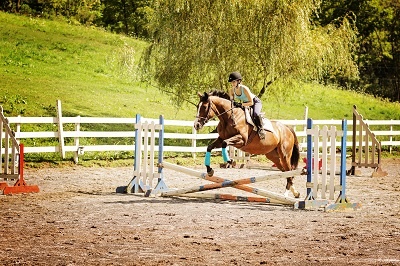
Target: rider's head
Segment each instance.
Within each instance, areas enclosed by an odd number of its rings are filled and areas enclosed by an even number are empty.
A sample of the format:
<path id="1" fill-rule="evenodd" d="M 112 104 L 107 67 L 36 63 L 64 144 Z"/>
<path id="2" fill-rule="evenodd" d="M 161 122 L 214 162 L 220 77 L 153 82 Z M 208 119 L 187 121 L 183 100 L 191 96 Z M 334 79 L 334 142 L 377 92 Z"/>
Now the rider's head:
<path id="1" fill-rule="evenodd" d="M 229 75 L 228 82 L 238 81 L 240 84 L 240 82 L 242 79 L 242 77 L 240 73 L 238 72 L 233 72 Z"/>

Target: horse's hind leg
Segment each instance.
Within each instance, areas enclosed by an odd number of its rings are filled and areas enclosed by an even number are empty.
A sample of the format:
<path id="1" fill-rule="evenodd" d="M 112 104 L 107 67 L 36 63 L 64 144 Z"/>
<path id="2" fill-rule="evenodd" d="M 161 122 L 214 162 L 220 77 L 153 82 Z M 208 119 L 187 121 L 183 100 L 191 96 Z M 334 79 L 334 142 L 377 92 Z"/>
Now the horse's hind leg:
<path id="1" fill-rule="evenodd" d="M 280 148 L 277 148 L 270 153 L 265 156 L 270 160 L 276 165 L 278 169 L 284 172 L 284 171 L 288 171 L 292 170 L 290 164 L 290 157 L 286 156 L 287 155 L 283 153 Z M 294 177 L 288 177 L 286 187 L 285 196 L 288 196 L 290 190 L 293 193 L 294 197 L 298 198 L 300 197 L 300 193 L 296 190 L 294 185 L 293 182 Z"/>
<path id="2" fill-rule="evenodd" d="M 278 152 L 282 166 L 285 170 L 283 171 L 288 171 L 293 170 L 291 164 L 291 157 L 292 153 L 291 149 L 285 149 L 285 150 L 278 148 Z M 290 177 L 288 177 L 287 180 L 285 196 L 287 196 L 289 192 L 290 190 L 296 199 L 300 197 L 300 194 L 296 189 L 293 182 L 294 178 L 294 176 Z"/>
<path id="3" fill-rule="evenodd" d="M 288 177 L 287 180 L 286 190 L 285 195 L 288 195 L 289 191 L 291 191 L 295 198 L 299 198 L 300 197 L 300 193 L 296 190 L 294 185 L 293 182 L 294 176 L 290 177 Z"/>

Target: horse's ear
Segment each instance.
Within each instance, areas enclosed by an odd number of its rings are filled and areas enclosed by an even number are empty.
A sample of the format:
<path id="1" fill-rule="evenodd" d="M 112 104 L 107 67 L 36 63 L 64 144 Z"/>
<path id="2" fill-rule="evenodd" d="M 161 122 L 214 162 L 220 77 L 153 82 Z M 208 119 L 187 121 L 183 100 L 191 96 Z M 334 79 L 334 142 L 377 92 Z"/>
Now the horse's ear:
<path id="1" fill-rule="evenodd" d="M 204 92 L 203 96 L 199 91 L 198 93 L 199 98 L 200 96 L 200 101 L 203 101 L 204 102 L 208 100 L 208 93 L 206 92 Z"/>

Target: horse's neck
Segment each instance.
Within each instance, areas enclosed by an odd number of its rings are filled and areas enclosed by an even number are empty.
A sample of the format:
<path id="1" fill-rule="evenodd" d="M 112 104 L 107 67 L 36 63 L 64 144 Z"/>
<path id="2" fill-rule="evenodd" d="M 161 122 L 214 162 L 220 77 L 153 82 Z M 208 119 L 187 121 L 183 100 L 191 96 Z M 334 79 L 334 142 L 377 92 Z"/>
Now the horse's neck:
<path id="1" fill-rule="evenodd" d="M 223 123 L 227 122 L 230 117 L 232 113 L 232 110 L 231 103 L 229 100 L 221 98 L 220 99 L 219 97 L 218 102 L 216 105 L 217 110 L 218 108 L 218 113 L 220 114 L 218 117 L 221 123 Z"/>
<path id="2" fill-rule="evenodd" d="M 218 130 L 219 136 L 225 138 L 229 138 L 235 135 L 239 134 L 243 135 L 247 135 L 249 130 L 248 126 L 245 120 L 244 111 L 240 108 L 235 108 L 233 109 L 231 101 L 225 99 L 221 99 L 218 102 L 217 108 L 220 115 L 218 116 L 219 120 Z"/>

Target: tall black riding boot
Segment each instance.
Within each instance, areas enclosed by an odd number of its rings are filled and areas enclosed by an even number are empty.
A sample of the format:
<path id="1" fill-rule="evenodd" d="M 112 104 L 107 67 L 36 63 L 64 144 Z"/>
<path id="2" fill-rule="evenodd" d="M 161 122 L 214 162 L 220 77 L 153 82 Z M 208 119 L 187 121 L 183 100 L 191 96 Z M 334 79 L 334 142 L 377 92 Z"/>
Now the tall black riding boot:
<path id="1" fill-rule="evenodd" d="M 260 116 L 256 117 L 257 124 L 258 130 L 258 132 L 260 139 L 265 139 L 265 132 L 263 126 L 264 128 L 263 119 L 262 115 L 258 115 Z"/>

